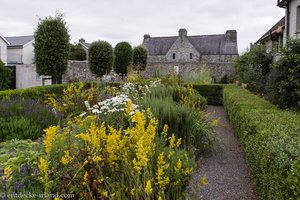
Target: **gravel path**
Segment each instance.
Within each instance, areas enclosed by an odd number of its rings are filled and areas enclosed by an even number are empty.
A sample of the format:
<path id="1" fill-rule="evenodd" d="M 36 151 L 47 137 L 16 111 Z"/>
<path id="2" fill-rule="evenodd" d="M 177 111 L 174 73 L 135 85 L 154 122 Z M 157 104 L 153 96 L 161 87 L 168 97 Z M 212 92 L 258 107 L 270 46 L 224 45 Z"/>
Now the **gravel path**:
<path id="1" fill-rule="evenodd" d="M 223 107 L 219 106 L 208 106 L 207 110 L 210 114 L 210 118 L 213 120 L 218 120 L 218 125 L 214 127 L 217 135 L 217 143 L 215 152 L 200 158 L 199 163 L 199 167 L 196 171 L 188 187 L 188 199 L 218 200 L 256 200 L 258 199 L 254 191 L 252 182 L 244 157 L 243 153 L 241 150 L 239 142 L 234 133 Z M 199 186 L 200 180 L 203 176 L 207 177 L 208 185 L 201 189 Z"/>

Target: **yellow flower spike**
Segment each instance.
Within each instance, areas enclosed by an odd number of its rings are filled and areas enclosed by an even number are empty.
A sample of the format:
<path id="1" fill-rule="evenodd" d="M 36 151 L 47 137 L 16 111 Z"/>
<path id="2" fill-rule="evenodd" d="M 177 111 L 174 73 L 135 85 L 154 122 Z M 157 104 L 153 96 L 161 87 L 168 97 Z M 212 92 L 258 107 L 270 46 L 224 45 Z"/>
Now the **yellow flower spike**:
<path id="1" fill-rule="evenodd" d="M 12 176 L 11 176 L 13 172 L 13 171 L 10 166 L 6 167 L 4 169 L 4 176 L 2 178 L 3 180 L 7 180 L 8 181 L 12 180 Z"/>
<path id="2" fill-rule="evenodd" d="M 38 166 L 38 168 L 41 174 L 42 174 L 41 181 L 46 184 L 47 184 L 48 180 L 48 161 L 42 157 L 41 159 L 40 157 L 40 162 Z"/>
<path id="3" fill-rule="evenodd" d="M 57 134 L 57 132 L 59 128 L 59 126 L 50 126 L 50 127 L 44 130 L 46 134 L 45 137 L 44 141 L 45 149 L 46 153 L 49 154 L 52 146 L 52 142 L 54 141 L 55 137 Z"/>
<path id="4" fill-rule="evenodd" d="M 176 162 L 176 166 L 174 166 L 174 170 L 176 173 L 180 171 L 182 167 L 182 163 L 181 159 L 178 159 L 177 164 Z"/>
<path id="5" fill-rule="evenodd" d="M 184 173 L 184 174 L 189 175 L 191 175 L 193 172 L 193 168 L 185 168 Z"/>
<path id="6" fill-rule="evenodd" d="M 149 179 L 146 184 L 145 191 L 147 195 L 151 195 L 153 190 L 151 185 L 151 181 Z"/>
<path id="7" fill-rule="evenodd" d="M 61 159 L 61 163 L 65 165 L 69 164 L 73 159 L 72 155 L 71 157 L 69 151 L 64 151 L 64 155 Z"/>
<path id="8" fill-rule="evenodd" d="M 201 178 L 199 187 L 202 188 L 204 186 L 208 185 L 207 178 L 206 176 L 205 176 Z"/>
<path id="9" fill-rule="evenodd" d="M 130 114 L 132 110 L 132 102 L 133 101 L 129 100 L 125 108 L 125 113 L 126 115 L 130 115 Z"/>
<path id="10" fill-rule="evenodd" d="M 157 163 L 157 170 L 156 175 L 157 183 L 160 189 L 163 190 L 164 190 L 165 186 L 169 184 L 170 183 L 170 179 L 169 178 L 165 173 L 165 171 L 169 168 L 169 164 L 164 161 L 164 152 L 163 152 L 158 156 Z"/>
<path id="11" fill-rule="evenodd" d="M 88 173 L 89 172 L 85 171 L 83 179 L 83 183 L 82 183 L 84 186 L 87 185 L 88 181 Z"/>
<path id="12" fill-rule="evenodd" d="M 214 126 L 218 126 L 219 122 L 219 119 L 216 119 L 214 120 L 210 123 Z"/>
<path id="13" fill-rule="evenodd" d="M 173 148 L 175 147 L 175 143 L 176 139 L 174 134 L 173 133 L 171 137 L 169 137 L 169 145 L 172 149 Z"/>

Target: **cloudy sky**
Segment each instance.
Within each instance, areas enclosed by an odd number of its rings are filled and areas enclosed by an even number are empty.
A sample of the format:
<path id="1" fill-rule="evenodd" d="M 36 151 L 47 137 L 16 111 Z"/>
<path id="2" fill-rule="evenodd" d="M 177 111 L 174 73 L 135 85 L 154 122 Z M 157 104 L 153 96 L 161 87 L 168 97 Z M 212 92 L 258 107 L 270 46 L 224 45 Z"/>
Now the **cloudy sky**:
<path id="1" fill-rule="evenodd" d="M 238 39 L 239 53 L 244 52 L 251 42 L 255 42 L 259 38 L 278 21 L 284 16 L 284 10 L 276 6 L 277 0 L 177 0 L 68 0 L 1 0 L 0 15 L 0 33 L 5 36 L 32 35 L 37 25 L 40 17 L 42 19 L 48 16 L 54 16 L 57 10 L 65 14 L 65 20 L 69 27 L 72 43 L 77 42 L 79 38 L 84 38 L 88 42 L 99 40 L 107 40 L 113 45 L 121 41 L 128 41 L 134 46 L 142 43 L 143 35 L 147 33 L 153 36 L 177 36 L 179 28 L 186 28 L 189 35 L 222 34 L 229 29 L 236 29 L 238 34 Z"/>

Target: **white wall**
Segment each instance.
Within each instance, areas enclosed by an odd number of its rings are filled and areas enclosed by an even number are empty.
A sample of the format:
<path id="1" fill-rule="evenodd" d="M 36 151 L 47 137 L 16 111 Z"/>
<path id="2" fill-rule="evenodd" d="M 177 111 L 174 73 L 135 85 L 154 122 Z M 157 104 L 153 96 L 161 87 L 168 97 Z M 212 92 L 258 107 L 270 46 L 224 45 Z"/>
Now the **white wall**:
<path id="1" fill-rule="evenodd" d="M 42 86 L 42 80 L 37 74 L 35 65 L 31 64 L 32 65 L 16 65 L 16 88 L 27 88 L 37 86 Z M 46 82 L 46 85 L 51 85 L 50 80 Z"/>
<path id="2" fill-rule="evenodd" d="M 7 61 L 7 46 L 6 42 L 1 39 L 3 38 L 0 38 L 0 57 L 1 61 L 5 63 L 6 65 Z"/>
<path id="3" fill-rule="evenodd" d="M 33 64 L 34 60 L 34 49 L 32 41 L 31 43 L 26 45 L 26 46 L 23 47 L 23 59 L 22 57 L 23 64 Z"/>
<path id="4" fill-rule="evenodd" d="M 10 63 L 22 63 L 22 49 L 7 49 L 7 62 Z"/>
<path id="5" fill-rule="evenodd" d="M 292 0 L 290 3 L 290 19 L 289 36 L 291 37 L 300 38 L 300 32 L 298 29 L 298 31 L 296 30 L 297 16 L 297 7 L 300 6 L 300 0 Z M 286 15 L 287 17 L 287 12 Z"/>

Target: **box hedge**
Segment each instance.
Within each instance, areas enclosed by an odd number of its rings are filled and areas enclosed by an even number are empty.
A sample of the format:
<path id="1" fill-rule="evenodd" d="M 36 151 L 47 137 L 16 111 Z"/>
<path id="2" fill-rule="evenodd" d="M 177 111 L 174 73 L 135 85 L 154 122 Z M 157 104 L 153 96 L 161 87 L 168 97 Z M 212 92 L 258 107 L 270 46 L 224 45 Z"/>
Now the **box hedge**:
<path id="1" fill-rule="evenodd" d="M 207 98 L 208 104 L 211 105 L 223 105 L 223 97 L 222 92 L 223 94 L 223 89 L 224 85 L 220 84 L 210 84 L 208 85 L 193 85 L 193 88 L 199 92 L 203 97 Z M 185 86 L 187 86 L 186 84 Z"/>
<path id="2" fill-rule="evenodd" d="M 241 142 L 246 158 L 249 167 L 260 199 L 274 199 L 278 200 L 295 199 L 300 199 L 300 114 L 295 112 L 282 110 L 246 90 L 234 85 L 225 86 L 223 94 L 224 106 L 232 124 Z"/>

